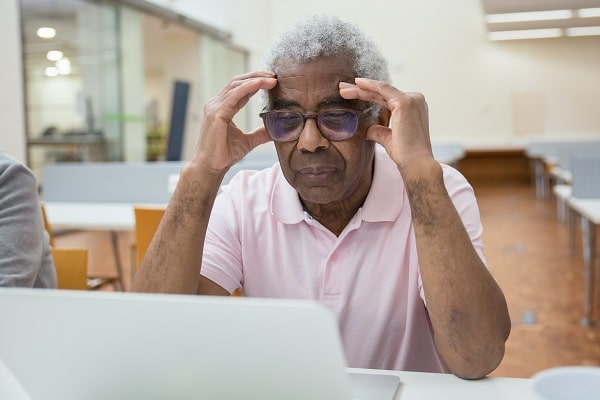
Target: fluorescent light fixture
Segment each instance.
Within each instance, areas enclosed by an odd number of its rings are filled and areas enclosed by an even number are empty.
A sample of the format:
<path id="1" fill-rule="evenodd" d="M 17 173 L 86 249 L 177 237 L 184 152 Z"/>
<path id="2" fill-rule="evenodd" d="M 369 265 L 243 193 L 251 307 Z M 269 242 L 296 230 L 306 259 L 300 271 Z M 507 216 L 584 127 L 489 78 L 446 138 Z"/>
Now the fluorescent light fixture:
<path id="1" fill-rule="evenodd" d="M 56 34 L 56 30 L 54 28 L 48 27 L 40 27 L 37 31 L 37 36 L 41 38 L 47 39 L 54 38 Z"/>
<path id="2" fill-rule="evenodd" d="M 596 17 L 600 17 L 600 8 L 584 8 L 586 9 L 581 9 L 577 10 L 577 16 L 581 18 Z"/>
<path id="3" fill-rule="evenodd" d="M 48 51 L 46 56 L 48 60 L 53 61 L 57 61 L 63 58 L 63 52 L 55 50 L 50 50 L 52 51 Z"/>
<path id="4" fill-rule="evenodd" d="M 59 60 L 55 63 L 58 73 L 62 75 L 67 75 L 71 73 L 71 64 L 69 59 L 65 58 Z"/>
<path id="5" fill-rule="evenodd" d="M 600 26 L 588 26 L 586 27 L 577 27 L 567 28 L 566 31 L 566 35 L 569 36 L 587 36 L 600 35 Z"/>
<path id="6" fill-rule="evenodd" d="M 497 14 L 488 14 L 485 18 L 486 22 L 491 24 L 498 23 L 520 22 L 529 21 L 554 20 L 573 18 L 573 10 L 550 10 L 548 11 L 520 12 Z"/>
<path id="7" fill-rule="evenodd" d="M 559 28 L 551 28 L 549 29 L 531 29 L 525 30 L 503 31 L 494 31 L 488 33 L 488 38 L 495 41 L 498 40 L 508 40 L 531 39 L 559 37 L 562 35 L 562 30 Z"/>
<path id="8" fill-rule="evenodd" d="M 54 77 L 58 75 L 59 73 L 58 69 L 55 67 L 47 67 L 45 70 L 45 75 L 49 77 Z"/>

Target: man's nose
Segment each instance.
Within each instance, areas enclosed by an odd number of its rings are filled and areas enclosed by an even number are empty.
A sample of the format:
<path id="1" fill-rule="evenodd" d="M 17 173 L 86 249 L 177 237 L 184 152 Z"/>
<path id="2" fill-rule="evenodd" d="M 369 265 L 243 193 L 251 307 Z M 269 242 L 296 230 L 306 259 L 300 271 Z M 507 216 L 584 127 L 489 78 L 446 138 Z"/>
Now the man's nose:
<path id="1" fill-rule="evenodd" d="M 317 124 L 315 118 L 307 118 L 305 122 L 304 127 L 302 131 L 298 140 L 297 145 L 298 149 L 302 151 L 313 152 L 324 149 L 329 147 L 330 143 L 328 139 L 324 136 L 319 129 Z"/>

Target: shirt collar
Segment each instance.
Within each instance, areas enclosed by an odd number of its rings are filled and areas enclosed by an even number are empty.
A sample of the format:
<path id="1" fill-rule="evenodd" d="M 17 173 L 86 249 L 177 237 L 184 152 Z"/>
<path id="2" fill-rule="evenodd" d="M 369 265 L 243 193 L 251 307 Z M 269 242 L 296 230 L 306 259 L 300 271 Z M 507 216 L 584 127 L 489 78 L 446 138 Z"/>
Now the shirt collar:
<path id="1" fill-rule="evenodd" d="M 400 214 L 405 199 L 404 192 L 404 183 L 400 175 L 397 165 L 380 145 L 375 145 L 375 160 L 374 175 L 372 184 L 362 209 L 362 220 L 370 222 L 383 222 L 396 220 Z"/>

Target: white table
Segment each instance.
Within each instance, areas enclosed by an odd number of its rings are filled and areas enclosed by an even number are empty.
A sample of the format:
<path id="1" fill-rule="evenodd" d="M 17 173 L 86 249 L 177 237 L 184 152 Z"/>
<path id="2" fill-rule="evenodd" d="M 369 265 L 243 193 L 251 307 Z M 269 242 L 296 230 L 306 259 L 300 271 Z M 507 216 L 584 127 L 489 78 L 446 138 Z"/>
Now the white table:
<path id="1" fill-rule="evenodd" d="M 92 230 L 119 231 L 125 231 L 132 230 L 135 226 L 135 222 L 133 209 L 134 205 L 130 203 L 97 203 L 75 202 L 45 202 L 48 219 L 53 229 L 69 229 Z"/>
<path id="2" fill-rule="evenodd" d="M 570 185 L 556 185 L 553 190 L 556 196 L 558 205 L 565 204 L 569 207 L 570 212 L 564 213 L 567 217 L 569 225 L 569 252 L 573 251 L 575 239 L 575 221 L 572 214 L 579 214 L 581 222 L 585 280 L 585 292 L 584 317 L 580 324 L 585 326 L 589 326 L 593 324 L 592 316 L 595 297 L 595 269 L 598 267 L 595 265 L 596 249 L 596 228 L 600 223 L 600 198 L 577 198 L 572 196 L 572 189 Z"/>
<path id="3" fill-rule="evenodd" d="M 350 372 L 374 373 L 397 375 L 401 380 L 401 386 L 396 396 L 396 400 L 481 400 L 504 400 L 508 399 L 521 400 L 537 400 L 532 392 L 530 379 L 514 378 L 489 377 L 479 380 L 464 380 L 450 374 L 424 373 L 400 371 L 390 371 L 355 369 L 349 369 Z"/>
<path id="4" fill-rule="evenodd" d="M 564 165 L 567 160 L 574 156 L 581 157 L 588 156 L 593 157 L 600 153 L 600 141 L 596 138 L 581 138 L 572 140 L 545 140 L 533 141 L 528 144 L 526 148 L 526 155 L 532 162 L 535 179 L 536 194 L 538 198 L 546 198 L 549 192 L 550 169 L 554 166 L 559 166 L 564 169 L 569 167 Z"/>
<path id="5" fill-rule="evenodd" d="M 401 386 L 396 396 L 396 400 L 482 400 L 504 400 L 508 399 L 521 400 L 536 400 L 531 389 L 531 379 L 501 378 L 492 377 L 474 381 L 464 380 L 448 374 L 421 373 L 415 372 L 369 370 L 355 369 L 348 369 L 352 372 L 375 373 L 397 375 L 401 380 Z M 32 400 L 11 373 L 0 360 L 0 398 L 15 400 Z"/>
<path id="6" fill-rule="evenodd" d="M 92 231 L 96 230 L 101 231 L 106 231 L 110 233 L 115 263 L 116 271 L 118 275 L 121 289 L 124 289 L 123 280 L 123 269 L 120 256 L 118 242 L 118 232 L 123 231 L 132 231 L 135 227 L 134 205 L 147 205 L 165 207 L 165 204 L 142 204 L 120 203 L 98 203 L 76 202 L 44 202 L 49 223 L 53 230 L 62 229 L 85 230 Z"/>
<path id="7" fill-rule="evenodd" d="M 570 195 L 566 200 L 570 208 L 581 216 L 581 222 L 584 266 L 585 270 L 586 292 L 585 311 L 582 325 L 589 326 L 593 324 L 592 316 L 595 299 L 595 271 L 596 267 L 595 263 L 596 251 L 596 229 L 600 222 L 600 198 L 576 198 Z"/>

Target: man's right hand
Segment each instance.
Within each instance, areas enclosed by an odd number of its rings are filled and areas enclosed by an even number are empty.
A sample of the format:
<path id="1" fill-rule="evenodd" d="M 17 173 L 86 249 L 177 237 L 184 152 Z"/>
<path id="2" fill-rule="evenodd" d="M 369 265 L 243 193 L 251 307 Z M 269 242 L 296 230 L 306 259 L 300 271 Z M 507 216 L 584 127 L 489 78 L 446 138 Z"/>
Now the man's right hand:
<path id="1" fill-rule="evenodd" d="M 257 146 L 271 140 L 264 127 L 260 127 L 250 133 L 246 133 L 236 126 L 233 120 L 234 116 L 246 105 L 250 98 L 260 90 L 269 90 L 275 87 L 277 83 L 274 73 L 262 71 L 248 73 L 234 77 L 223 90 L 220 94 L 208 101 L 204 108 L 204 118 L 195 153 L 190 163 L 192 168 L 196 167 L 216 175 L 224 175 L 230 167 L 236 163 Z"/>
<path id="2" fill-rule="evenodd" d="M 213 204 L 223 177 L 230 167 L 240 160 L 255 147 L 270 140 L 269 136 L 263 126 L 250 133 L 243 132 L 233 122 L 233 118 L 247 103 L 249 99 L 261 89 L 270 90 L 278 83 L 274 74 L 269 72 L 255 72 L 235 77 L 221 93 L 206 104 L 204 120 L 195 153 L 191 161 L 182 169 L 179 181 L 159 226 L 132 283 L 132 291 L 180 293 L 227 294 L 225 290 L 213 282 L 201 277 L 202 249 Z"/>

